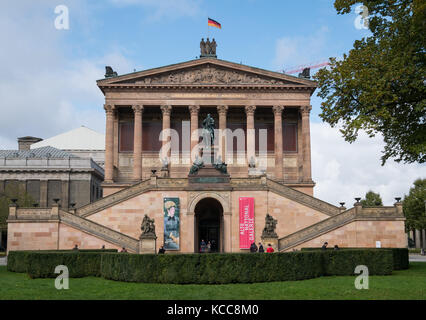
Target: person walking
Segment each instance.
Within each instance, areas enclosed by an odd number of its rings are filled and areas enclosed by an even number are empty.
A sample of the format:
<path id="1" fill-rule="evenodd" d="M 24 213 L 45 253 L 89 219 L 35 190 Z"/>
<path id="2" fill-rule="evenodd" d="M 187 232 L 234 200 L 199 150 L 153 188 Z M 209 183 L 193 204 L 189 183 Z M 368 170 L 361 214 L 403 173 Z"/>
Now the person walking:
<path id="1" fill-rule="evenodd" d="M 256 253 L 258 249 L 254 241 L 250 246 L 250 252 L 252 253 Z"/>
<path id="2" fill-rule="evenodd" d="M 274 251 L 274 250 L 271 244 L 268 244 L 267 253 L 273 253 Z"/>
<path id="3" fill-rule="evenodd" d="M 76 243 L 74 247 L 72 250 L 77 251 L 79 250 L 78 246 Z"/>
<path id="4" fill-rule="evenodd" d="M 207 246 L 207 252 L 210 253 L 212 248 L 211 243 L 212 242 L 208 241 Z"/>
<path id="5" fill-rule="evenodd" d="M 323 247 L 322 245 L 322 250 L 326 250 L 327 248 L 328 242 L 324 242 Z"/>
<path id="6" fill-rule="evenodd" d="M 206 244 L 204 240 L 202 238 L 200 245 L 200 252 L 203 253 L 205 252 L 206 248 Z"/>
<path id="7" fill-rule="evenodd" d="M 259 242 L 258 252 L 260 253 L 264 253 L 264 248 L 261 242 Z"/>
<path id="8" fill-rule="evenodd" d="M 164 254 L 166 250 L 165 251 L 164 246 L 161 246 L 158 253 L 160 254 Z"/>

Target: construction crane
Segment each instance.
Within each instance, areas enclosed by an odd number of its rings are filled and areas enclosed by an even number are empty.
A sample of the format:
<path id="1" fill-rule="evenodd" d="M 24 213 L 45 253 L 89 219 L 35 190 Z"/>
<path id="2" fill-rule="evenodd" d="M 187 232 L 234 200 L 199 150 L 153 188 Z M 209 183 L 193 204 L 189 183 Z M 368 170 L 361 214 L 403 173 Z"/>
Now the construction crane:
<path id="1" fill-rule="evenodd" d="M 328 60 L 324 60 L 312 63 L 311 63 L 290 68 L 286 70 L 280 70 L 278 71 L 287 74 L 294 74 L 299 72 L 299 77 L 308 78 L 310 78 L 310 70 L 316 69 L 327 66 L 330 64 Z"/>

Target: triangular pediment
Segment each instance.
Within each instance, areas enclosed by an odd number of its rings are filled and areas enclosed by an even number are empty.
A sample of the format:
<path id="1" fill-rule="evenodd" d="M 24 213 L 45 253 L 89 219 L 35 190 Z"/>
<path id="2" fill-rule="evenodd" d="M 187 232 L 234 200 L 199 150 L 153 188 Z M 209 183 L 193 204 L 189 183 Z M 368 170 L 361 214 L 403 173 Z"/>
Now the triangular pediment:
<path id="1" fill-rule="evenodd" d="M 227 61 L 209 58 L 203 58 L 173 65 L 143 71 L 105 79 L 97 81 L 99 86 L 118 85 L 199 85 L 278 85 L 289 86 L 316 87 L 316 83 L 310 80 L 298 78 L 284 74 L 251 67 Z"/>

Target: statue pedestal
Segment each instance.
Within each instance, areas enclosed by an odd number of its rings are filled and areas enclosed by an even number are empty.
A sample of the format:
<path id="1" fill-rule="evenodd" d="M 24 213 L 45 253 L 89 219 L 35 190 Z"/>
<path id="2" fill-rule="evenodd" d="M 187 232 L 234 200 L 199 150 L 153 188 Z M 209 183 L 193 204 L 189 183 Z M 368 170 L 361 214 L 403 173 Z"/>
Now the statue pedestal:
<path id="1" fill-rule="evenodd" d="M 268 247 L 268 243 L 269 245 L 270 243 L 274 250 L 274 252 L 278 252 L 278 237 L 263 237 L 262 235 L 261 240 L 262 238 L 262 243 L 264 247 L 265 253 Z"/>
<path id="2" fill-rule="evenodd" d="M 157 237 L 154 235 L 144 235 L 140 237 L 139 244 L 139 254 L 155 254 L 156 252 L 156 241 Z"/>

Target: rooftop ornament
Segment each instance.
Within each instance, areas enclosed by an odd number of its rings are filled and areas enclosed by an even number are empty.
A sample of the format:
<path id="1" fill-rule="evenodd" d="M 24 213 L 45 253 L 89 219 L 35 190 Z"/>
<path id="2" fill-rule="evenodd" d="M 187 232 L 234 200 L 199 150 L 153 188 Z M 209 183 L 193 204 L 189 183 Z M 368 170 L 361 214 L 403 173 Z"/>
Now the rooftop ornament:
<path id="1" fill-rule="evenodd" d="M 362 198 L 358 197 L 354 199 L 358 202 L 356 203 L 359 203 L 361 199 Z"/>
<path id="2" fill-rule="evenodd" d="M 113 71 L 112 67 L 110 66 L 106 66 L 105 69 L 106 69 L 105 78 L 109 78 L 116 77 L 118 76 L 117 72 Z"/>

